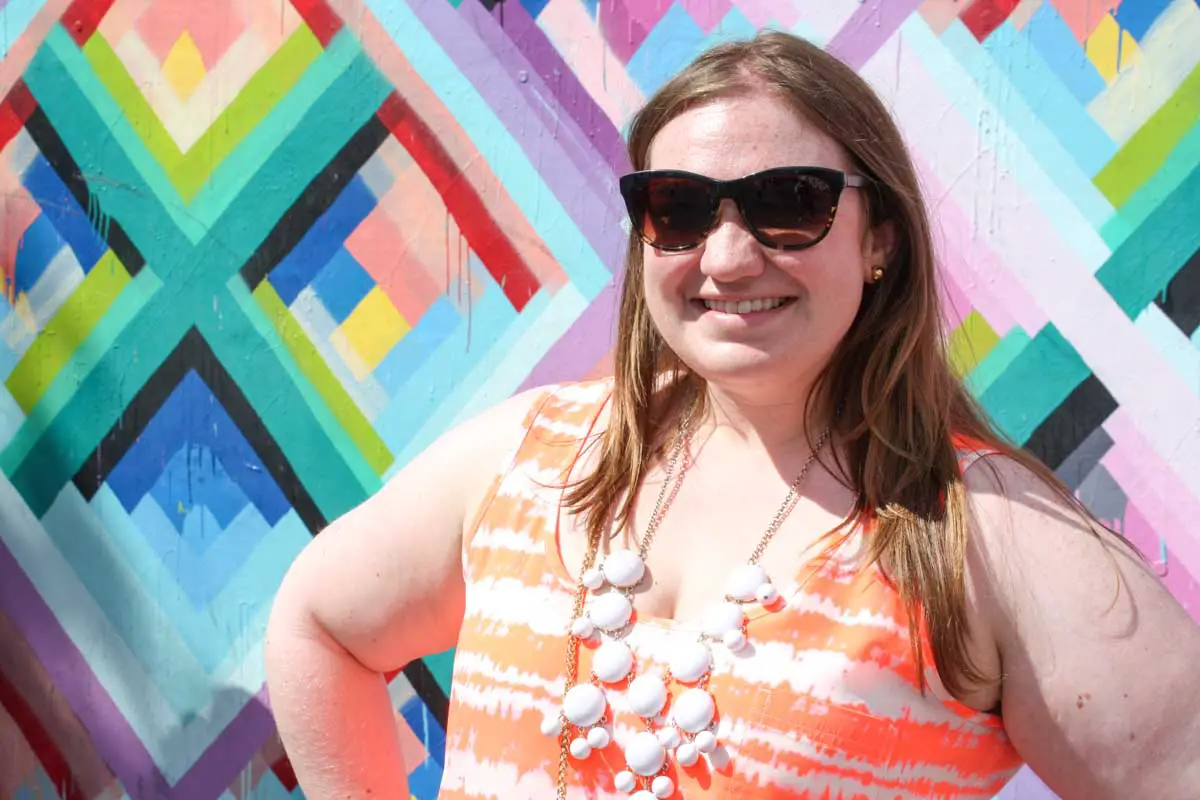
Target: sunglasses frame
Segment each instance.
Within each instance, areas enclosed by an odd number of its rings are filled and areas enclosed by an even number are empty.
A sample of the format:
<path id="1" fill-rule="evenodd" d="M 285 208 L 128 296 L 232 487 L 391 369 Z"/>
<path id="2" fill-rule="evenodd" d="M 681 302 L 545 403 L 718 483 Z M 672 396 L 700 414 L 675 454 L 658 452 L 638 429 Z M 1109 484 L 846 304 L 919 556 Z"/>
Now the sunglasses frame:
<path id="1" fill-rule="evenodd" d="M 787 251 L 798 251 L 818 245 L 827 236 L 833 225 L 842 194 L 846 188 L 861 188 L 873 185 L 871 179 L 859 174 L 846 172 L 831 168 L 811 166 L 782 166 L 749 174 L 739 178 L 722 180 L 682 170 L 642 170 L 623 175 L 619 180 L 619 186 L 633 230 L 641 241 L 658 250 L 666 252 L 684 252 L 698 248 L 718 225 L 720 204 L 725 198 L 733 201 L 746 228 L 760 244 L 771 249 Z M 833 203 L 824 227 L 819 236 L 808 242 L 789 245 L 775 243 L 763 235 L 747 216 L 743 203 L 743 195 L 754 182 L 774 175 L 811 176 L 827 181 L 832 189 Z M 693 244 L 666 246 L 656 244 L 644 233 L 644 225 L 639 222 L 634 210 L 635 193 L 655 178 L 675 178 L 695 181 L 709 188 L 715 197 L 711 212 L 710 223 Z"/>

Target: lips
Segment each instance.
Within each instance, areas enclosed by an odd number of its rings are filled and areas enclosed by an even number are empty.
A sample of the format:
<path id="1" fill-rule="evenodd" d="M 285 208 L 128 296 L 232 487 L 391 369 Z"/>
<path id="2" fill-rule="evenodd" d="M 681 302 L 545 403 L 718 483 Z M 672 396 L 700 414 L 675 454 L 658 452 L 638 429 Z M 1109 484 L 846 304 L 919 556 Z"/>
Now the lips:
<path id="1" fill-rule="evenodd" d="M 783 306 L 793 299 L 789 297 L 763 297 L 765 298 L 746 299 L 734 301 L 727 301 L 711 299 L 700 299 L 701 303 L 706 309 L 728 314 L 745 314 L 773 310 Z"/>

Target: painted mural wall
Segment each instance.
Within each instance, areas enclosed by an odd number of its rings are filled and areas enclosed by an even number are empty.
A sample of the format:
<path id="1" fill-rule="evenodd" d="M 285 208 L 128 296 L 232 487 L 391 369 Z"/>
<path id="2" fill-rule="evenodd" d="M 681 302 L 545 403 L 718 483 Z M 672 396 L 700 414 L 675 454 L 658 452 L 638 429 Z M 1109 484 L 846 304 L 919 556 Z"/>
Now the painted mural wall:
<path id="1" fill-rule="evenodd" d="M 828 47 L 864 74 L 888 99 L 913 147 L 935 216 L 956 365 L 1000 425 L 1054 466 L 1094 509 L 1141 545 L 1191 613 L 1200 614 L 1200 4 L 1193 0 L 0 0 L 0 255 L 5 291 L 0 316 L 0 798 L 277 798 L 301 796 L 271 725 L 260 647 L 271 598 L 292 557 L 328 522 L 363 499 L 448 426 L 525 386 L 605 372 L 623 236 L 615 177 L 625 169 L 622 127 L 641 99 L 706 45 L 768 26 L 793 30 Z M 390 680 L 416 798 L 436 797 L 451 653 L 413 664 Z M 1003 798 L 1049 798 L 1034 778 L 1022 775 Z"/>

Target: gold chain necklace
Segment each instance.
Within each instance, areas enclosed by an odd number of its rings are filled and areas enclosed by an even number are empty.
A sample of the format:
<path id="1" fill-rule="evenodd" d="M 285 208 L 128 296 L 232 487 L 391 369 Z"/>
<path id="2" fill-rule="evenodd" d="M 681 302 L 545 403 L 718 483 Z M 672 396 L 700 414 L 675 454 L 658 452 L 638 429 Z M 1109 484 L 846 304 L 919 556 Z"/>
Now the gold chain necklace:
<path id="1" fill-rule="evenodd" d="M 559 737 L 557 800 L 565 800 L 570 758 L 587 759 L 593 751 L 612 744 L 612 721 L 608 719 L 609 702 L 603 686 L 627 682 L 626 700 L 645 726 L 624 745 L 627 768 L 614 776 L 616 789 L 632 793 L 632 800 L 663 800 L 674 795 L 677 786 L 668 774 L 670 750 L 680 766 L 689 767 L 705 755 L 718 768 L 726 755 L 715 734 L 715 702 L 708 688 L 712 665 L 710 642 L 719 642 L 736 653 L 747 645 L 747 618 L 741 605 L 756 601 L 766 606 L 776 603 L 780 596 L 758 561 L 798 501 L 798 489 L 832 433 L 828 426 L 791 484 L 788 493 L 746 562 L 733 572 L 723 602 L 710 612 L 696 641 L 675 649 L 664 678 L 651 673 L 637 675 L 632 648 L 622 640 L 632 629 L 634 590 L 645 576 L 645 558 L 662 521 L 686 474 L 687 445 L 691 438 L 691 411 L 681 421 L 679 434 L 667 462 L 663 483 L 638 550 L 614 549 L 597 565 L 601 539 L 600 529 L 590 534 L 577 584 L 566 651 L 564 699 L 557 713 L 545 717 L 541 732 Z M 578 682 L 579 644 L 601 638 L 601 631 L 611 637 L 596 649 L 589 681 Z M 672 681 L 688 687 L 671 704 L 670 718 L 664 720 L 660 714 L 666 706 Z"/>

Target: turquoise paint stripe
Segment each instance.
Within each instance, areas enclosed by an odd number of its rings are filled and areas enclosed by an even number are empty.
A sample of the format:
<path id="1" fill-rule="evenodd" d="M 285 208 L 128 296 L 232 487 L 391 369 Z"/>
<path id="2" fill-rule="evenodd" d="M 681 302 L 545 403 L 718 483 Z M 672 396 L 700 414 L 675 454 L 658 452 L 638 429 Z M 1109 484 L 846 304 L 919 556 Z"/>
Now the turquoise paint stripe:
<path id="1" fill-rule="evenodd" d="M 82 172 L 104 178 L 88 182 L 104 211 L 120 221 L 124 230 L 149 264 L 157 265 L 189 250 L 192 239 L 179 232 L 201 230 L 198 221 L 190 218 L 162 169 L 142 143 L 79 49 L 60 26 L 56 26 L 29 66 L 24 78 Z"/>
<path id="2" fill-rule="evenodd" d="M 707 37 L 681 3 L 672 3 L 666 11 L 647 34 L 644 40 L 631 57 L 626 65 L 626 72 L 646 97 L 651 95 L 699 54 Z"/>
<path id="3" fill-rule="evenodd" d="M 1130 318 L 1134 319 L 1166 286 L 1169 281 L 1200 247 L 1200 166 L 1196 166 L 1120 246 L 1097 272 L 1096 277 Z"/>
<path id="4" fill-rule="evenodd" d="M 179 628 L 180 619 L 172 615 L 170 594 L 160 587 L 151 594 L 134 570 L 142 564 L 123 561 L 124 545 L 131 545 L 141 536 L 115 496 L 102 487 L 89 506 L 77 492 L 68 489 L 47 513 L 43 521 L 46 533 L 70 565 L 109 623 L 173 711 L 182 717 L 202 710 L 208 698 L 208 674 L 187 644 Z"/>
<path id="5" fill-rule="evenodd" d="M 1094 176 L 1116 153 L 1118 146 L 1088 113 L 1086 109 L 1062 82 L 1029 41 L 1010 23 L 1004 23 L 985 40 L 982 46 L 994 60 L 1000 71 L 1023 96 L 1036 115 L 1056 136 L 1087 175 Z M 961 25 L 953 25 L 944 40 L 972 35 Z"/>
<path id="6" fill-rule="evenodd" d="M 501 337 L 507 326 L 515 324 L 518 316 L 497 285 L 493 283 L 487 285 L 471 310 L 470 323 L 464 313 L 452 332 L 399 389 L 376 421 L 376 428 L 392 453 L 408 451 L 410 444 L 451 393 L 458 381 L 455 377 L 467 374 L 492 348 Z M 396 457 L 395 466 L 405 463 L 404 458 Z"/>
<path id="7" fill-rule="evenodd" d="M 0 467 L 11 479 L 36 515 L 40 516 L 54 499 L 53 495 L 73 473 L 73 468 L 65 473 L 66 477 L 56 482 L 50 479 L 59 469 L 40 475 L 25 469 L 26 461 L 49 429 L 72 404 L 77 391 L 106 361 L 119 357 L 124 360 L 115 374 L 118 378 L 130 365 L 130 356 L 136 348 L 114 349 L 124 333 L 160 291 L 163 283 L 148 266 L 129 282 L 96 324 L 91 333 L 67 362 L 0 454 Z M 106 432 L 107 428 L 94 439 L 83 425 L 61 426 L 53 438 L 54 447 L 42 447 L 38 457 L 43 460 L 50 456 L 52 463 L 71 454 L 90 451 Z M 86 406 L 76 405 L 80 410 L 76 420 L 86 422 L 92 415 Z M 18 484 L 17 475 L 19 471 L 27 476 Z"/>
<path id="8" fill-rule="evenodd" d="M 1078 227 L 1091 228 L 1071 237 L 1094 236 L 1093 231 L 1113 215 L 1113 208 L 1077 164 L 1073 156 L 1001 74 L 990 55 L 959 22 L 953 23 L 941 38 L 935 37 L 920 15 L 913 15 L 901 28 L 905 43 L 915 46 L 923 63 L 949 99 L 968 121 L 979 120 L 981 111 L 999 113 L 1006 126 L 979 126 L 980 147 L 995 152 L 998 160 L 1016 176 L 1065 236 Z M 1025 145 L 1020 151 L 1012 146 L 1014 139 Z M 1025 149 L 1037 161 L 1034 165 L 1024 154 Z M 1080 214 L 1087 225 L 1078 224 Z"/>
<path id="9" fill-rule="evenodd" d="M 433 675 L 440 688 L 448 695 L 451 687 L 454 655 L 455 651 L 451 649 L 438 654 L 424 657 L 423 660 Z"/>
<path id="10" fill-rule="evenodd" d="M 1198 121 L 1173 149 L 1157 172 L 1139 188 L 1135 194 L 1121 207 L 1120 212 L 1101 229 L 1101 235 L 1109 245 L 1114 250 L 1140 226 L 1150 218 L 1167 199 L 1200 165 L 1200 121 Z"/>
<path id="11" fill-rule="evenodd" d="M 24 427 L 0 459 L 36 514 L 47 508 L 57 487 L 67 481 L 162 361 L 193 320 L 212 313 L 213 297 L 221 295 L 220 284 L 233 276 L 292 201 L 341 146 L 333 139 L 308 135 L 309 127 L 345 131 L 345 141 L 377 107 L 371 94 L 353 92 L 355 86 L 381 85 L 377 70 L 364 58 L 330 87 L 303 122 L 256 175 L 255 181 L 227 211 L 197 248 L 169 229 L 143 233 L 176 241 L 184 253 L 164 254 L 159 272 L 177 291 L 136 317 L 111 341 L 100 342 L 105 348 L 82 347 L 47 394 L 75 390 L 67 402 L 45 396 Z M 112 197 L 118 217 L 165 218 L 151 197 L 137 193 L 138 179 L 123 152 L 110 146 L 90 158 L 100 174 L 125 177 L 130 184 Z M 346 493 L 334 479 L 319 480 L 331 467 L 318 461 L 307 482 L 313 482 L 319 507 L 340 508 Z M 78 362 L 92 353 L 99 353 L 85 379 L 72 387 L 64 382 Z M 92 150 L 102 138 L 74 129 L 79 141 L 63 136 L 71 152 Z M 235 363 L 245 351 L 262 352 L 251 338 L 218 355 L 225 364 Z M 273 410 L 296 421 L 311 417 L 301 411 L 276 405 Z M 55 442 L 55 447 L 35 447 L 43 439 Z M 86 119 L 88 106 L 82 103 L 79 116 Z M 300 464 L 314 464 L 313 458 L 298 458 Z M 269 408 L 278 398 L 272 396 L 262 408 Z M 136 352 L 140 358 L 131 361 L 128 354 Z M 130 294 L 128 287 L 116 304 Z"/>
<path id="12" fill-rule="evenodd" d="M 248 655 L 249 643 L 256 647 L 263 641 L 273 600 L 287 570 L 303 548 L 311 541 L 312 535 L 294 512 L 288 512 L 265 536 L 215 599 L 210 612 L 231 626 L 236 622 L 237 638 L 230 641 L 234 645 L 223 663 L 211 673 L 214 683 L 257 683 L 246 676 L 238 677 L 237 673 L 247 668 L 243 663 Z M 262 670 L 261 663 L 256 659 L 249 667 L 257 672 Z"/>
<path id="13" fill-rule="evenodd" d="M 380 480 L 300 369 L 243 282 L 236 278 L 230 281 L 229 290 L 241 313 L 229 315 L 217 313 L 200 319 L 200 329 L 215 351 L 243 356 L 222 362 L 255 409 L 272 409 L 271 413 L 261 415 L 262 421 L 281 448 L 300 479 L 329 520 L 355 505 L 379 488 Z M 245 342 L 261 343 L 248 350 Z"/>
<path id="14" fill-rule="evenodd" d="M 0 29 L 5 33 L 0 39 L 0 59 L 6 57 L 13 44 L 19 41 L 29 25 L 44 5 L 45 0 L 10 0 L 0 11 Z"/>
<path id="15" fill-rule="evenodd" d="M 193 200 L 190 210 L 206 224 L 215 224 L 234 203 L 244 201 L 248 196 L 273 194 L 277 187 L 257 177 L 260 165 L 280 161 L 272 155 L 289 144 L 312 150 L 307 156 L 325 159 L 309 163 L 323 167 L 350 137 L 343 135 L 348 127 L 354 132 L 377 110 L 392 88 L 361 48 L 360 42 L 344 27 L 330 42 L 321 55 L 305 70 L 295 85 L 219 165 Z M 328 129 L 305 126 L 303 120 L 321 104 L 328 105 L 332 98 L 349 106 L 346 110 L 358 124 L 350 127 L 342 119 Z M 286 181 L 282 186 L 303 189 L 307 182 Z M 331 98 L 328 90 L 335 85 L 344 96 Z M 305 136 L 299 138 L 292 135 L 297 129 L 305 131 Z M 271 215 L 265 211 L 256 216 L 260 220 Z M 285 188 L 284 194 L 294 200 L 294 194 Z M 364 105 L 369 107 L 368 114 L 359 113 Z M 253 180 L 258 189 L 248 189 Z M 317 152 L 330 152 L 327 158 Z"/>
<path id="16" fill-rule="evenodd" d="M 483 339 L 488 345 L 466 370 L 454 370 L 452 374 L 459 376 L 453 387 L 443 394 L 436 407 L 416 432 L 396 459 L 397 463 L 406 464 L 452 426 L 464 408 L 470 405 L 485 385 L 494 377 L 496 367 L 514 352 L 522 340 L 545 314 L 550 304 L 550 296 L 543 287 L 531 299 L 521 314 L 515 316 L 494 338 Z M 474 343 L 476 334 L 473 329 L 471 338 Z M 473 351 L 479 345 L 472 344 Z"/>
<path id="17" fill-rule="evenodd" d="M 386 0 L 368 0 L 368 5 L 384 29 L 395 42 L 403 42 L 403 52 L 412 67 L 469 135 L 480 154 L 525 216 L 536 227 L 547 247 L 569 278 L 587 299 L 592 300 L 611 279 L 610 269 L 619 265 L 605 265 L 600 260 L 517 143 L 470 82 L 460 71 L 405 3 Z"/>
<path id="18" fill-rule="evenodd" d="M 450 426 L 455 426 L 510 396 L 519 389 L 533 369 L 587 309 L 589 303 L 569 284 L 560 288 L 550 299 L 537 321 L 508 348 L 508 353 L 490 365 L 483 384 L 459 410 Z"/>
<path id="19" fill-rule="evenodd" d="M 1051 323 L 1040 331 L 1001 375 L 996 378 L 981 398 L 982 404 L 998 427 L 1016 442 L 1024 443 L 1036 429 L 1090 373 L 1089 367 Z"/>
<path id="20" fill-rule="evenodd" d="M 1019 356 L 1031 340 L 1027 333 L 1019 327 L 1013 327 L 966 377 L 965 383 L 969 391 L 977 397 L 981 397 L 995 381 Z"/>

